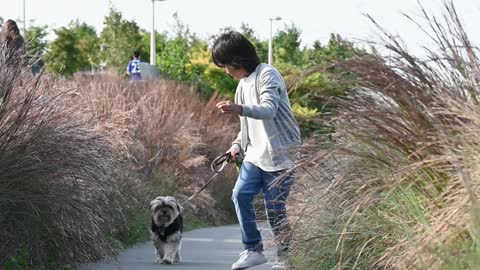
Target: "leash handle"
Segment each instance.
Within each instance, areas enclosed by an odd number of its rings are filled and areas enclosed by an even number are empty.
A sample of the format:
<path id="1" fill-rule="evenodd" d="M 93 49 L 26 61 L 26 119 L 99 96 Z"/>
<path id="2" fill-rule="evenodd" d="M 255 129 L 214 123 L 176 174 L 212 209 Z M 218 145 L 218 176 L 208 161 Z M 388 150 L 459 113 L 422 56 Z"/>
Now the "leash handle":
<path id="1" fill-rule="evenodd" d="M 214 159 L 212 163 L 211 164 L 211 169 L 214 173 L 206 183 L 195 193 L 182 203 L 183 204 L 193 199 L 194 198 L 206 188 L 209 186 L 209 185 L 215 178 L 225 167 L 228 163 L 232 162 L 232 157 L 230 153 L 226 153 L 222 155 L 221 155 Z"/>
<path id="2" fill-rule="evenodd" d="M 232 162 L 232 157 L 230 153 L 228 152 L 215 158 L 211 164 L 211 169 L 214 173 L 218 173 L 222 171 L 228 163 Z"/>

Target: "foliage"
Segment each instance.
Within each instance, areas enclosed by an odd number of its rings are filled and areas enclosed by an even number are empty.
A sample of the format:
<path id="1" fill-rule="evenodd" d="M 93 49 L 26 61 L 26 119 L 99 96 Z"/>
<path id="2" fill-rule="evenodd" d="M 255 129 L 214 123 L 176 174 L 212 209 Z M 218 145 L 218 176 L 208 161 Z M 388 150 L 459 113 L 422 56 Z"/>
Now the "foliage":
<path id="1" fill-rule="evenodd" d="M 306 57 L 308 60 L 308 65 L 312 66 L 325 65 L 334 60 L 347 59 L 355 56 L 356 49 L 354 48 L 354 44 L 344 39 L 338 34 L 331 34 L 330 38 L 328 42 L 327 46 L 322 46 L 319 41 L 314 42 L 312 49 L 306 50 Z"/>
<path id="2" fill-rule="evenodd" d="M 18 70 L 19 65 L 5 64 L 9 54 L 5 47 L 0 47 L 0 54 L 0 80 L 2 101 L 0 105 L 0 150 L 2 154 L 0 158 L 0 220 L 2 245 L 0 247 L 0 262 L 4 262 L 11 258 L 21 258 L 23 253 L 29 256 L 27 269 L 32 269 L 34 265 L 42 265 L 47 269 L 73 261 L 77 262 L 93 260 L 100 256 L 114 255 L 114 250 L 103 235 L 118 230 L 117 222 L 121 222 L 123 210 L 132 206 L 130 199 L 128 205 L 123 187 L 127 186 L 124 172 L 120 171 L 121 160 L 111 146 L 106 134 L 97 132 L 91 122 L 92 118 L 82 117 L 69 101 L 74 95 L 71 88 L 52 78 L 40 76 L 32 77 L 24 70 Z M 104 207 L 107 202 L 112 207 Z M 14 61 L 21 61 L 21 56 Z"/>
<path id="3" fill-rule="evenodd" d="M 204 77 L 206 82 L 211 86 L 213 90 L 219 91 L 223 95 L 233 100 L 234 95 L 238 82 L 234 78 L 229 75 L 225 73 L 225 71 L 220 69 L 216 67 L 211 67 L 204 71 Z"/>
<path id="4" fill-rule="evenodd" d="M 208 103 L 202 100 L 188 87 L 169 81 L 144 82 L 132 84 L 115 76 L 94 79 L 78 76 L 71 80 L 58 80 L 53 76 L 32 76 L 6 65 L 0 72 L 2 102 L 0 108 L 0 134 L 2 138 L 0 162 L 0 185 L 5 188 L 0 192 L 0 239 L 5 240 L 0 247 L 0 261 L 15 269 L 55 269 L 110 256 L 126 245 L 145 238 L 149 220 L 144 210 L 150 199 L 163 191 L 186 198 L 203 183 L 205 172 L 209 170 L 209 161 L 227 148 L 234 131 L 229 128 L 232 119 L 217 113 L 214 105 L 219 100 L 213 99 Z M 194 208 L 189 204 L 184 205 L 192 216 L 202 216 L 215 226 L 227 222 L 226 214 L 214 208 L 216 195 L 205 192 L 191 202 L 198 206 Z M 0 49 L 0 62 L 4 58 Z M 202 225 L 196 220 L 193 225 Z"/>
<path id="5" fill-rule="evenodd" d="M 140 59 L 145 62 L 149 62 L 150 60 L 150 56 L 151 36 L 151 32 L 148 32 L 144 30 L 141 30 L 142 39 L 141 40 L 139 49 L 140 55 Z M 155 35 L 155 41 L 157 56 L 157 60 L 158 58 L 158 52 L 162 52 L 165 48 L 168 37 L 166 33 L 160 33 L 156 32 Z"/>
<path id="6" fill-rule="evenodd" d="M 218 91 L 224 95 L 233 98 L 233 94 L 236 88 L 237 82 L 230 76 L 214 65 L 211 56 L 211 51 L 206 42 L 197 38 L 195 35 L 191 34 L 189 28 L 183 24 L 176 14 L 174 14 L 175 24 L 172 28 L 173 36 L 171 39 L 167 39 L 163 49 L 157 57 L 157 64 L 162 74 L 178 81 L 182 81 L 192 83 L 196 85 L 200 94 L 204 97 L 209 98 L 213 93 L 213 91 Z"/>
<path id="7" fill-rule="evenodd" d="M 86 59 L 90 66 L 98 66 L 99 62 L 99 51 L 100 45 L 98 37 L 97 37 L 95 28 L 91 26 L 86 25 L 85 23 L 81 24 L 77 21 L 71 24 L 72 31 L 75 31 L 78 38 L 77 41 L 77 45 L 76 45 L 79 50 L 80 58 Z M 87 67 L 83 67 L 80 70 L 88 68 Z"/>
<path id="8" fill-rule="evenodd" d="M 278 62 L 291 65 L 298 66 L 303 65 L 303 56 L 302 52 L 300 48 L 301 40 L 300 41 L 301 30 L 293 24 L 289 25 L 286 25 L 284 30 L 282 30 L 275 35 L 273 39 L 274 62 Z"/>
<path id="9" fill-rule="evenodd" d="M 292 102 L 322 112 L 327 112 L 333 110 L 325 102 L 325 97 L 343 95 L 349 90 L 339 85 L 334 75 L 342 71 L 329 67 L 337 60 L 349 58 L 359 53 L 353 44 L 343 39 L 338 35 L 332 35 L 327 45 L 322 46 L 319 42 L 315 42 L 312 48 L 301 48 L 301 30 L 293 24 L 285 25 L 282 30 L 275 34 L 273 43 L 274 49 L 275 65 L 283 75 L 287 85 Z M 99 65 L 109 67 L 122 74 L 134 50 L 139 50 L 144 61 L 148 61 L 150 54 L 150 33 L 139 28 L 135 22 L 125 20 L 119 11 L 111 9 L 104 21 L 105 28 L 100 35 L 100 39 L 94 37 L 94 31 L 83 24 L 71 24 L 69 28 L 57 30 L 58 37 L 50 46 L 48 71 L 69 75 L 78 70 L 85 70 L 93 66 Z M 219 35 L 212 36 L 209 41 L 201 40 L 191 33 L 189 28 L 174 14 L 175 23 L 171 28 L 169 33 L 156 33 L 157 65 L 163 76 L 196 85 L 200 94 L 208 99 L 216 90 L 227 98 L 232 99 L 237 85 L 236 80 L 214 65 L 211 59 L 211 51 L 209 43 Z M 256 36 L 254 30 L 244 23 L 240 26 L 240 30 L 254 45 L 261 60 L 265 62 L 268 57 L 268 40 L 262 40 Z M 220 33 L 234 29 L 225 27 Z M 79 34 L 68 33 L 69 29 Z M 86 36 L 80 40 L 76 36 Z M 101 52 L 97 53 L 100 47 Z"/>
<path id="10" fill-rule="evenodd" d="M 353 75 L 353 80 L 344 81 L 347 87 L 357 86 L 347 96 L 333 99 L 337 110 L 331 120 L 335 125 L 336 144 L 326 152 L 314 153 L 316 168 L 308 171 L 309 177 L 300 184 L 305 187 L 296 201 L 307 207 L 299 215 L 296 234 L 297 244 L 294 250 L 296 266 L 302 269 L 478 269 L 480 236 L 478 203 L 480 179 L 478 132 L 480 131 L 478 51 L 468 38 L 452 2 L 444 2 L 444 13 L 441 17 L 431 16 L 423 9 L 424 21 L 416 22 L 432 40 L 437 47 L 428 49 L 428 57 L 424 59 L 416 57 L 403 46 L 400 38 L 385 32 L 375 23 L 381 33 L 382 41 L 375 42 L 388 50 L 386 54 L 380 54 L 375 46 L 371 48 L 374 54 L 363 54 L 337 63 L 338 68 Z"/>
<path id="11" fill-rule="evenodd" d="M 68 27 L 64 27 L 54 30 L 57 36 L 57 37 L 51 44 L 48 52 L 45 58 L 47 59 L 47 70 L 54 73 L 70 76 L 77 71 L 82 71 L 90 69 L 94 66 L 98 65 L 99 60 L 98 56 L 99 42 L 94 28 L 78 21 L 74 22 L 71 22 Z"/>
<path id="12" fill-rule="evenodd" d="M 28 53 L 32 58 L 37 59 L 41 59 L 45 54 L 48 47 L 48 42 L 46 38 L 48 34 L 48 25 L 42 26 L 30 26 L 27 30 L 25 35 L 26 37 L 26 48 Z"/>
<path id="13" fill-rule="evenodd" d="M 100 56 L 104 64 L 108 67 L 110 67 L 119 73 L 123 74 L 125 71 L 127 63 L 131 60 L 133 52 L 140 49 L 142 46 L 142 40 L 144 40 L 141 30 L 135 21 L 129 21 L 123 18 L 122 14 L 118 11 L 112 8 L 111 8 L 108 15 L 104 18 L 104 27 L 100 35 L 100 43 L 103 48 L 100 53 Z"/>
<path id="14" fill-rule="evenodd" d="M 198 229 L 203 228 L 210 226 L 210 224 L 208 224 L 208 221 L 206 221 L 194 216 L 185 215 L 184 220 L 184 230 L 186 231 L 190 231 Z"/>
<path id="15" fill-rule="evenodd" d="M 23 185 L 32 188 L 31 194 L 57 192 L 55 199 L 67 201 L 64 205 L 90 213 L 82 230 L 72 237 L 70 229 L 77 227 L 62 222 L 70 222 L 74 217 L 66 215 L 62 220 L 56 216 L 65 212 L 51 211 L 48 203 L 36 206 L 46 218 L 38 222 L 48 221 L 48 212 L 53 214 L 54 224 L 38 234 L 40 243 L 50 231 L 66 233 L 80 245 L 65 247 L 60 239 L 55 238 L 56 248 L 44 245 L 35 246 L 33 256 L 44 260 L 46 254 L 36 250 L 51 250 L 61 256 L 60 261 L 81 261 L 113 254 L 117 248 L 146 237 L 142 228 L 146 214 L 138 210 L 147 198 L 158 194 L 158 186 L 167 187 L 163 192 L 189 194 L 205 179 L 197 179 L 208 161 L 228 147 L 234 131 L 230 127 L 233 120 L 219 115 L 214 106 L 219 99 L 232 98 L 238 82 L 212 63 L 209 43 L 198 38 L 175 16 L 176 24 L 173 29 L 173 35 L 157 33 L 157 63 L 164 76 L 180 81 L 197 85 L 203 97 L 210 98 L 209 104 L 203 101 L 187 87 L 163 80 L 130 84 L 115 77 L 103 77 L 99 80 L 79 78 L 61 83 L 41 76 L 42 89 L 50 89 L 59 95 L 68 89 L 76 89 L 58 98 L 69 112 L 65 114 L 78 120 L 82 125 L 71 127 L 73 133 L 64 134 L 52 127 L 52 136 L 43 140 L 51 145 L 36 148 L 35 140 L 19 150 L 43 151 L 48 148 L 53 152 L 47 161 L 72 162 L 79 158 L 75 164 L 93 166 L 77 172 L 72 167 L 71 178 L 94 174 L 89 181 L 105 176 L 107 180 L 78 189 L 75 181 L 69 182 L 67 177 L 57 180 L 60 173 L 48 175 L 34 185 Z M 94 28 L 78 21 L 55 30 L 57 37 L 49 46 L 46 58 L 48 71 L 66 76 L 102 64 L 122 74 L 133 51 L 139 49 L 144 59 L 148 59 L 150 37 L 148 32 L 139 28 L 135 22 L 124 19 L 120 12 L 111 9 L 104 21 L 105 27 L 98 37 Z M 343 88 L 337 88 L 337 83 L 325 73 L 336 70 L 311 69 L 310 61 L 318 61 L 323 68 L 339 58 L 350 57 L 351 47 L 343 46 L 343 41 L 333 42 L 324 47 L 300 48 L 300 29 L 291 24 L 275 36 L 276 66 L 285 77 L 297 115 L 308 134 L 322 129 L 318 120 L 320 114 L 331 110 L 324 102 L 324 95 L 343 95 Z M 233 178 L 233 172 L 226 172 L 224 184 L 215 186 L 212 197 L 201 198 L 198 203 L 211 203 L 204 207 L 196 207 L 195 214 L 207 217 L 216 225 L 227 220 L 218 217 L 218 211 L 232 211 L 228 192 Z M 263 62 L 267 60 L 268 42 L 257 37 L 252 29 L 245 24 L 240 29 L 254 43 Z M 104 198 L 126 188 L 126 193 L 134 198 L 131 204 L 122 204 Z M 82 152 L 65 150 L 62 145 L 80 141 L 80 148 L 88 152 L 84 158 Z M 105 246 L 105 252 L 96 246 L 91 247 L 86 243 L 93 235 L 99 240 L 91 243 Z M 21 257 L 24 240 L 20 240 L 13 252 Z M 65 196 L 77 196 L 78 205 L 71 206 Z M 99 209 L 107 201 L 113 208 Z M 31 124 L 32 128 L 42 126 L 45 121 Z M 23 203 L 27 213 L 31 213 L 30 205 Z M 45 98 L 39 98 L 38 104 L 45 104 Z M 76 127 L 87 133 L 74 133 Z M 23 156 L 16 153 L 10 161 Z M 74 258 L 68 256 L 73 248 L 72 254 L 81 256 Z M 41 170 L 32 180 L 46 172 Z M 101 214 L 103 219 L 98 221 L 96 214 Z M 64 115 L 52 114 L 62 120 Z M 117 226 L 106 226 L 115 221 Z M 49 196 L 44 200 L 54 200 Z M 220 98 L 214 92 L 220 92 Z M 125 162 L 118 166 L 119 161 Z"/>
<path id="16" fill-rule="evenodd" d="M 188 52 L 188 44 L 186 40 L 180 37 L 177 37 L 172 40 L 168 40 L 163 50 L 157 57 L 157 64 L 159 69 L 161 73 L 167 76 L 172 79 L 183 81 L 187 79 L 187 71 L 186 66 L 189 61 Z"/>
<path id="17" fill-rule="evenodd" d="M 318 110 L 316 108 L 312 108 L 304 107 L 298 104 L 299 103 L 294 103 L 292 106 L 292 110 L 296 116 L 304 118 L 312 118 L 318 116 L 319 114 Z"/>
<path id="18" fill-rule="evenodd" d="M 261 61 L 266 63 L 268 60 L 268 40 L 261 40 L 255 36 L 254 30 L 247 24 L 246 23 L 242 23 L 240 27 L 240 32 L 254 45 L 258 55 Z"/>
<path id="19" fill-rule="evenodd" d="M 281 62 L 274 64 L 283 75 L 289 90 L 290 98 L 292 103 L 307 110 L 317 111 L 322 115 L 327 115 L 335 111 L 335 105 L 328 100 L 332 97 L 337 97 L 347 95 L 352 85 L 344 82 L 353 82 L 351 74 L 335 66 L 336 61 L 348 59 L 363 53 L 361 50 L 355 48 L 352 43 L 344 40 L 339 35 L 332 35 L 330 40 L 326 46 L 323 46 L 317 41 L 312 48 L 306 48 L 301 51 L 302 57 L 302 62 L 295 65 Z M 296 115 L 299 120 L 303 135 L 306 137 L 315 136 L 324 136 L 324 134 L 332 132 L 332 127 L 325 121 L 319 119 L 315 120 L 304 116 L 301 111 L 295 110 Z"/>
<path id="20" fill-rule="evenodd" d="M 234 91 L 236 88 L 237 82 L 220 68 L 216 67 L 211 58 L 211 51 L 205 42 L 197 41 L 190 49 L 189 54 L 190 62 L 187 66 L 187 70 L 188 78 L 199 86 L 199 90 L 202 95 L 207 97 L 211 96 L 213 91 L 217 91 L 226 97 L 233 98 Z"/>
<path id="21" fill-rule="evenodd" d="M 198 40 L 195 36 L 191 34 L 189 28 L 180 19 L 176 12 L 173 16 L 175 23 L 172 27 L 173 37 L 165 42 L 165 46 L 157 58 L 157 64 L 160 70 L 160 72 L 170 78 L 180 81 L 185 81 L 190 80 L 193 74 L 188 74 L 187 67 L 190 62 L 190 55 L 189 51 L 193 48 L 197 48 L 202 46 L 202 42 Z"/>

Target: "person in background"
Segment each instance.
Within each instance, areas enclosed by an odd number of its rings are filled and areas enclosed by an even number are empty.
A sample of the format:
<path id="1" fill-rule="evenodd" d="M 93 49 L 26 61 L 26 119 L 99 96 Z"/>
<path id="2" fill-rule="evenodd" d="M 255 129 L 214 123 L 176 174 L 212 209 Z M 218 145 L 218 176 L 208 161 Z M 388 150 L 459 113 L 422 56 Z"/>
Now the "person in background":
<path id="1" fill-rule="evenodd" d="M 234 101 L 222 101 L 215 106 L 224 114 L 238 115 L 240 119 L 240 131 L 227 152 L 233 157 L 244 156 L 237 181 L 233 190 L 232 199 L 235 205 L 237 217 L 239 221 L 244 249 L 239 258 L 232 266 L 233 270 L 244 269 L 265 263 L 268 259 L 262 254 L 263 248 L 262 239 L 256 223 L 256 215 L 253 202 L 255 196 L 262 191 L 269 224 L 275 237 L 277 248 L 278 261 L 273 264 L 272 269 L 288 269 L 289 265 L 285 255 L 290 241 L 290 229 L 288 224 L 285 204 L 294 180 L 293 169 L 300 153 L 301 139 L 299 126 L 293 115 L 285 83 L 281 75 L 273 66 L 261 63 L 254 47 L 250 41 L 238 32 L 233 31 L 220 35 L 213 45 L 212 56 L 214 63 L 219 67 L 224 68 L 227 73 L 239 80 Z"/>
<path id="2" fill-rule="evenodd" d="M 139 80 L 141 80 L 142 79 L 140 67 L 141 60 L 140 59 L 140 55 L 139 51 L 134 51 L 133 55 L 133 59 L 128 63 L 127 70 L 128 75 L 130 75 L 132 81 Z"/>

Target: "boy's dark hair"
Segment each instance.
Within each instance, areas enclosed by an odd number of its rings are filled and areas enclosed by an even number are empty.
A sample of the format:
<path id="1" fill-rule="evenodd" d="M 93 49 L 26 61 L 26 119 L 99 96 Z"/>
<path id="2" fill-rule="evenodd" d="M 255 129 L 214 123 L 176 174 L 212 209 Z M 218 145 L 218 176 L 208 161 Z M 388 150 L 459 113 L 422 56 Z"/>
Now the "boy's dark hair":
<path id="1" fill-rule="evenodd" d="M 139 58 L 140 54 L 141 53 L 137 50 L 136 49 L 133 53 L 133 54 L 135 58 Z"/>
<path id="2" fill-rule="evenodd" d="M 229 31 L 229 32 L 222 34 L 214 43 L 212 51 L 212 57 L 215 64 L 219 67 L 224 67 L 225 65 L 229 65 L 235 68 L 244 68 L 247 72 L 252 73 L 260 63 L 260 60 L 252 43 L 248 39 L 238 32 L 234 31 Z"/>

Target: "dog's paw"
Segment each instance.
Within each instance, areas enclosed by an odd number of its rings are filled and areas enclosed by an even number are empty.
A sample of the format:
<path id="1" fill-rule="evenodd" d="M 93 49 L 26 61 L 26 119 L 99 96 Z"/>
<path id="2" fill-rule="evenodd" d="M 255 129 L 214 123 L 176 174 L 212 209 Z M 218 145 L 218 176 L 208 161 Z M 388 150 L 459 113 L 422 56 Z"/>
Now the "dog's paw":
<path id="1" fill-rule="evenodd" d="M 166 258 L 162 260 L 161 263 L 164 264 L 173 264 L 174 260 L 173 260 L 169 258 Z"/>
<path id="2" fill-rule="evenodd" d="M 160 257 L 156 257 L 156 263 L 161 264 L 162 264 L 162 260 L 163 261 Z"/>
<path id="3" fill-rule="evenodd" d="M 175 255 L 174 263 L 175 262 L 179 262 L 183 259 L 182 258 L 179 252 L 178 251 Z"/>

